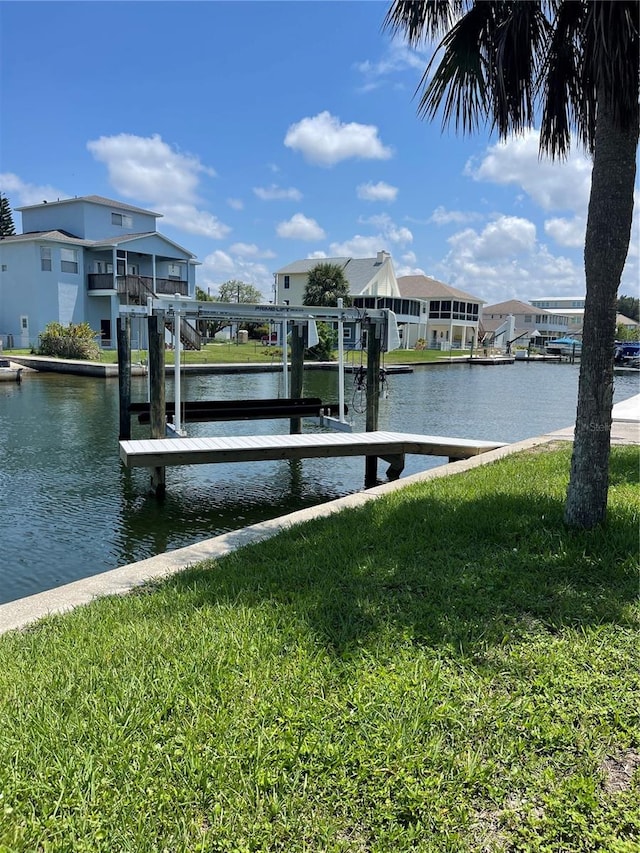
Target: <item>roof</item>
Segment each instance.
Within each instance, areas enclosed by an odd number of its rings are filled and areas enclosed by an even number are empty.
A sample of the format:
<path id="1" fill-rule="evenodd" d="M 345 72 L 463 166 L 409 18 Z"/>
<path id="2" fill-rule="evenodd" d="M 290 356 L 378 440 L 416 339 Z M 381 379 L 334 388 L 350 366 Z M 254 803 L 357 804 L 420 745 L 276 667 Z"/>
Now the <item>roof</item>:
<path id="1" fill-rule="evenodd" d="M 276 274 L 286 274 L 307 273 L 320 263 L 325 264 L 333 264 L 338 265 L 344 268 L 345 264 L 351 259 L 348 257 L 338 257 L 336 258 L 310 258 L 298 260 L 278 270 Z"/>
<path id="2" fill-rule="evenodd" d="M 525 303 L 519 300 L 512 299 L 492 305 L 485 305 L 483 309 L 483 314 L 502 314 L 506 315 L 529 314 L 535 313 L 542 314 L 547 314 L 552 313 L 548 310 Z"/>
<path id="3" fill-rule="evenodd" d="M 298 260 L 278 270 L 276 274 L 301 274 L 308 273 L 319 264 L 333 264 L 341 267 L 349 285 L 350 291 L 354 294 L 360 294 L 374 277 L 389 257 L 391 256 L 387 255 L 380 261 L 378 257 L 366 258 L 339 257 L 333 258 L 311 258 Z"/>
<path id="4" fill-rule="evenodd" d="M 192 258 L 196 257 L 194 253 L 176 243 L 157 231 L 126 234 L 97 240 L 91 240 L 79 238 L 64 231 L 56 230 L 51 231 L 29 232 L 23 234 L 0 237 L 0 246 L 4 242 L 9 243 L 47 240 L 80 246 L 90 249 L 108 248 L 108 247 L 134 241 L 141 238 L 156 237 L 179 250 Z"/>
<path id="5" fill-rule="evenodd" d="M 476 302 L 484 304 L 484 300 L 478 297 L 455 288 L 428 276 L 422 275 L 413 275 L 409 276 L 402 276 L 397 279 L 398 286 L 402 297 L 409 298 L 428 299 L 448 296 L 453 298 Z"/>
<path id="6" fill-rule="evenodd" d="M 75 245 L 89 246 L 92 242 L 79 238 L 64 231 L 56 230 L 49 230 L 51 231 L 29 232 L 21 234 L 0 237 L 0 242 L 10 243 L 19 242 L 26 242 L 36 240 L 47 240 L 59 242 L 71 243 Z"/>
<path id="7" fill-rule="evenodd" d="M 81 202 L 86 202 L 115 208 L 122 210 L 150 215 L 157 217 L 161 217 L 164 215 L 149 210 L 127 204 L 123 202 L 96 195 L 83 196 L 65 199 L 58 199 L 55 201 L 47 201 L 34 205 L 29 205 L 15 208 L 16 211 L 30 210 L 47 205 L 60 205 Z"/>

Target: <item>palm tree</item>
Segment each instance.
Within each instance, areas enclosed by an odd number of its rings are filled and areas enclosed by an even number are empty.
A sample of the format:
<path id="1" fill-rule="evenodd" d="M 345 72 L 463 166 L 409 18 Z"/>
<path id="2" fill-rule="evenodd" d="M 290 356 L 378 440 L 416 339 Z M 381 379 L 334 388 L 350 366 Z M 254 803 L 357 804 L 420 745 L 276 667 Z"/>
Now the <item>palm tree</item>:
<path id="1" fill-rule="evenodd" d="M 586 288 L 583 340 L 573 452 L 564 521 L 572 527 L 592 528 L 606 517 L 613 380 L 613 345 L 615 337 L 616 295 L 629 247 L 639 129 L 638 95 L 639 39 L 639 0 L 487 0 L 481 3 L 470 0 L 394 0 L 385 19 L 385 27 L 404 35 L 412 46 L 441 39 L 422 79 L 419 115 L 431 119 L 442 106 L 443 122 L 469 133 L 486 121 L 503 138 L 533 126 L 541 108 L 540 151 L 554 158 L 567 157 L 572 133 L 592 157 L 593 164 L 584 253 Z"/>
<path id="2" fill-rule="evenodd" d="M 329 263 L 319 263 L 309 272 L 303 298 L 303 305 L 330 307 L 336 307 L 338 298 L 342 298 L 344 307 L 350 305 L 349 284 L 340 265 Z"/>

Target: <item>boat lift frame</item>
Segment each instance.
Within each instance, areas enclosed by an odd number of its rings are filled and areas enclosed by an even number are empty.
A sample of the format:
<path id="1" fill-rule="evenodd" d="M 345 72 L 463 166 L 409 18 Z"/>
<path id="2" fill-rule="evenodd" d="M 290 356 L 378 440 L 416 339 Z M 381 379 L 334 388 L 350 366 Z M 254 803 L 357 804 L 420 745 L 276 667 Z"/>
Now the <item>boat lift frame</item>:
<path id="1" fill-rule="evenodd" d="M 344 423 L 344 350 L 342 344 L 344 322 L 360 324 L 367 332 L 366 413 L 366 432 L 376 431 L 378 427 L 381 353 L 398 348 L 400 343 L 395 314 L 387 309 L 366 309 L 346 307 L 294 306 L 276 304 L 226 303 L 193 300 L 176 295 L 175 298 L 149 298 L 145 305 L 122 305 L 117 323 L 118 358 L 119 368 L 120 440 L 129 440 L 131 435 L 131 317 L 148 318 L 150 434 L 151 439 L 165 438 L 167 428 L 165 393 L 165 321 L 173 321 L 175 333 L 175 391 L 173 432 L 179 436 L 183 434 L 180 421 L 181 399 L 180 377 L 181 353 L 179 325 L 182 318 L 196 320 L 244 320 L 250 322 L 268 321 L 282 324 L 282 358 L 285 396 L 297 401 L 302 395 L 305 348 L 317 342 L 316 321 L 338 324 L 340 406 L 336 427 Z M 151 490 L 160 497 L 165 492 L 165 469 L 158 467 L 151 470 Z M 367 455 L 365 463 L 365 488 L 374 485 L 377 479 L 377 457 Z M 290 434 L 299 434 L 301 430 L 301 417 L 290 417 Z M 289 384 L 289 348 L 287 339 L 290 326 L 291 330 L 290 360 L 291 375 Z"/>

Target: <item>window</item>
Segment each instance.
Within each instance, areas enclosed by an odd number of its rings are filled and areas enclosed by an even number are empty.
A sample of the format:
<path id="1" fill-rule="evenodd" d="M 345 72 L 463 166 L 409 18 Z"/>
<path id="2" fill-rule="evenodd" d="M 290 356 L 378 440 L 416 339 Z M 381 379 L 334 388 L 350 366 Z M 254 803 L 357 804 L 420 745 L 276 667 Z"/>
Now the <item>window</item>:
<path id="1" fill-rule="evenodd" d="M 2 264 L 1 266 L 1 270 L 2 272 L 6 272 L 7 270 L 7 266 L 6 264 Z"/>
<path id="2" fill-rule="evenodd" d="M 284 289 L 289 289 L 290 287 L 290 276 L 288 275 L 284 275 Z"/>
<path id="3" fill-rule="evenodd" d="M 354 339 L 354 328 L 352 327 L 343 326 L 343 342 L 352 342 Z"/>
<path id="4" fill-rule="evenodd" d="M 527 323 L 531 323 L 532 321 L 532 315 L 530 314 L 525 314 L 524 317 L 524 322 Z"/>
<path id="5" fill-rule="evenodd" d="M 111 223 L 125 228 L 133 228 L 133 221 L 131 216 L 124 214 L 112 212 L 111 215 Z"/>
<path id="6" fill-rule="evenodd" d="M 20 322 L 21 330 L 24 331 L 28 331 L 29 326 L 28 317 L 29 316 L 23 315 L 20 318 Z"/>
<path id="7" fill-rule="evenodd" d="M 52 271 L 51 248 L 47 247 L 40 247 L 41 267 L 41 271 Z"/>
<path id="8" fill-rule="evenodd" d="M 74 249 L 70 249 L 62 248 L 60 252 L 61 260 L 61 272 L 78 273 L 78 251 Z"/>
<path id="9" fill-rule="evenodd" d="M 179 280 L 181 279 L 181 271 L 180 264 L 174 263 L 168 263 L 168 279 Z"/>

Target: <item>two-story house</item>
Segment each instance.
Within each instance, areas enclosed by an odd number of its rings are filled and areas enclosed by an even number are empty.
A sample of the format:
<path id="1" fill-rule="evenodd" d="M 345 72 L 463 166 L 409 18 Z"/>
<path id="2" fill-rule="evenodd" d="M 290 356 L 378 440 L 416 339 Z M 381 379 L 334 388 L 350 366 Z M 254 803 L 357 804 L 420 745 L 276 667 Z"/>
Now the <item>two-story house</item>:
<path id="1" fill-rule="evenodd" d="M 567 334 L 570 324 L 569 316 L 559 314 L 513 299 L 504 302 L 485 306 L 482 313 L 481 330 L 484 343 L 504 347 L 516 341 L 516 345 L 526 346 L 530 343 L 536 346 L 543 346 L 549 341 Z M 506 321 L 512 317 L 510 328 Z"/>
<path id="2" fill-rule="evenodd" d="M 417 323 L 411 323 L 406 332 L 405 346 L 415 346 L 419 340 L 425 348 L 442 350 L 459 349 L 469 349 L 478 339 L 478 326 L 484 300 L 425 275 L 411 275 L 398 278 L 398 284 L 402 297 L 419 303 L 419 314 Z"/>
<path id="3" fill-rule="evenodd" d="M 142 304 L 151 296 L 195 296 L 195 255 L 158 232 L 155 223 L 160 214 L 99 196 L 93 195 L 16 208 L 22 215 L 22 234 L 0 238 L 0 338 L 5 346 L 37 347 L 39 335 L 51 321 L 65 325 L 86 322 L 99 333 L 103 347 L 115 347 L 116 324 L 121 304 Z M 185 335 L 191 337 L 190 330 L 185 327 Z M 195 347 L 195 338 L 188 343 Z"/>

